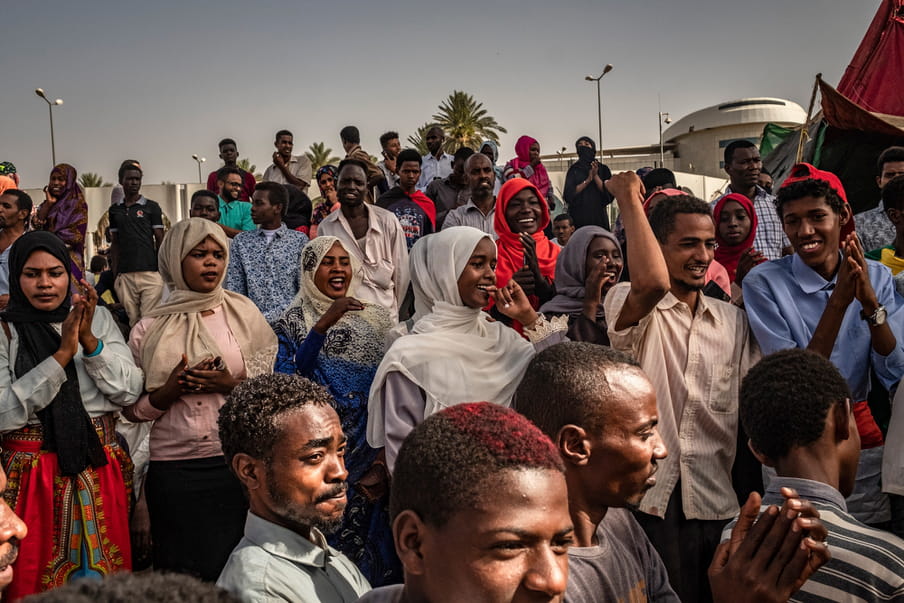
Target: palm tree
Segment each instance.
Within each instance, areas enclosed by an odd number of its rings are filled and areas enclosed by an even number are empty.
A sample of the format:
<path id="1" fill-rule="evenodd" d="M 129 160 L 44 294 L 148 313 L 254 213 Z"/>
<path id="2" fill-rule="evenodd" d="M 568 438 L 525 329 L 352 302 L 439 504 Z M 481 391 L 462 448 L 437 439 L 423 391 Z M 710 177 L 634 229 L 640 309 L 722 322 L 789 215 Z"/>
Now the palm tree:
<path id="1" fill-rule="evenodd" d="M 242 158 L 236 161 L 236 165 L 238 168 L 250 173 L 253 175 L 256 181 L 261 181 L 263 177 L 261 173 L 256 172 L 258 166 L 251 164 L 250 159 L 246 158 Z"/>
<path id="2" fill-rule="evenodd" d="M 79 184 L 84 188 L 90 188 L 108 186 L 112 185 L 108 182 L 104 182 L 103 177 L 96 173 L 90 172 L 84 172 L 79 177 Z"/>
<path id="3" fill-rule="evenodd" d="M 341 158 L 333 156 L 331 148 L 326 148 L 324 142 L 315 142 L 310 145 L 309 150 L 304 153 L 311 162 L 313 171 L 317 170 L 324 165 L 337 164 Z"/>
<path id="4" fill-rule="evenodd" d="M 415 134 L 410 135 L 406 141 L 422 155 L 426 155 L 428 151 L 425 140 L 427 131 L 435 124 L 425 123 L 416 130 Z"/>
<path id="5" fill-rule="evenodd" d="M 477 102 L 473 96 L 465 92 L 456 90 L 440 104 L 438 112 L 433 115 L 433 120 L 445 130 L 444 150 L 449 153 L 453 153 L 462 146 L 468 146 L 477 151 L 484 140 L 499 142 L 499 133 L 507 133 L 506 129 L 498 124 L 494 118 L 488 114 L 482 103 Z"/>

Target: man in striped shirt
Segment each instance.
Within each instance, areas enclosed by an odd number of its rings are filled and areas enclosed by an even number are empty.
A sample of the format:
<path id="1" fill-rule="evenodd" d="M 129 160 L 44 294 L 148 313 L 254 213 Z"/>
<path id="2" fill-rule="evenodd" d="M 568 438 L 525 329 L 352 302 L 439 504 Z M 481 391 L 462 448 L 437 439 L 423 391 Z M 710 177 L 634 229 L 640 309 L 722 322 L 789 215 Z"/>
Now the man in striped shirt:
<path id="1" fill-rule="evenodd" d="M 833 558 L 812 576 L 791 601 L 904 601 L 904 541 L 888 532 L 868 527 L 847 512 L 845 498 L 853 491 L 860 449 L 860 439 L 853 412 L 850 390 L 844 378 L 830 361 L 809 350 L 789 349 L 768 356 L 749 371 L 742 384 L 740 394 L 740 416 L 754 453 L 763 464 L 774 467 L 778 475 L 769 483 L 762 502 L 766 505 L 782 502 L 781 488 L 792 488 L 819 510 L 821 523 L 828 529 L 827 541 Z M 727 527 L 722 539 L 729 538 Z"/>

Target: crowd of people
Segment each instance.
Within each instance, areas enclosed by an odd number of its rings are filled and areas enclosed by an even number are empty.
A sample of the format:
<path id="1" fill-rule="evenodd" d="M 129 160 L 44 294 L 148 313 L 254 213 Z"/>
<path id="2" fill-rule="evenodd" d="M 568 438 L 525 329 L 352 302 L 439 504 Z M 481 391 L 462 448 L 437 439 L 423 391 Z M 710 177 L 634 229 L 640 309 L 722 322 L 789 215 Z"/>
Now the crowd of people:
<path id="1" fill-rule="evenodd" d="M 806 163 L 794 165 L 785 181 L 773 185 L 754 143 L 739 139 L 724 148 L 728 188 L 711 203 L 697 198 L 665 168 L 610 174 L 590 137 L 579 138 L 560 199 L 541 160 L 539 141 L 522 135 L 504 166 L 495 141 L 447 154 L 441 126 L 426 130 L 427 155 L 401 146 L 397 132 L 381 135 L 382 161 L 362 150 L 358 128 L 347 125 L 340 134 L 346 158 L 314 170 L 308 157 L 293 155 L 293 134 L 280 129 L 262 182 L 238 166 L 238 144 L 227 137 L 218 144 L 223 165 L 190 200 L 190 217 L 171 225 L 158 204 L 142 195 L 143 168 L 137 160 L 124 160 L 105 219 L 106 249 L 86 265 L 87 206 L 73 165 L 55 165 L 39 205 L 20 189 L 14 164 L 0 162 L 0 583 L 10 601 L 130 600 L 367 602 L 564 600 L 569 601 L 904 601 L 904 425 L 896 388 L 904 373 L 904 150 L 891 146 L 877 158 L 880 207 L 854 216 L 839 178 Z"/>

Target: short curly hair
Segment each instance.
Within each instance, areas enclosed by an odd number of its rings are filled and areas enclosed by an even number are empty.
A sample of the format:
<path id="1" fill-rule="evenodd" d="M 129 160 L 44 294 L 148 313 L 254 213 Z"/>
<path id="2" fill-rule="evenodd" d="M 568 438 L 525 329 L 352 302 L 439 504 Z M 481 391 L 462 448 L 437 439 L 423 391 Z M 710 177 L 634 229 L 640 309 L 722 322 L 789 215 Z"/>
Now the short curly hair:
<path id="1" fill-rule="evenodd" d="M 390 513 L 393 520 L 403 510 L 413 510 L 425 522 L 435 527 L 443 527 L 455 512 L 472 507 L 496 476 L 503 471 L 514 469 L 545 469 L 564 473 L 564 465 L 554 445 L 533 423 L 513 410 L 486 402 L 459 404 L 428 417 L 407 436 L 399 452 L 394 469 L 390 499 Z"/>
<path id="2" fill-rule="evenodd" d="M 779 218 L 783 218 L 783 206 L 787 203 L 807 197 L 817 198 L 824 198 L 833 211 L 839 215 L 843 213 L 845 203 L 828 181 L 814 178 L 808 178 L 782 186 L 777 193 L 775 204 Z"/>
<path id="3" fill-rule="evenodd" d="M 669 235 L 675 230 L 675 216 L 679 214 L 701 214 L 712 218 L 712 211 L 707 203 L 690 195 L 674 195 L 666 198 L 659 202 L 650 212 L 648 217 L 651 229 L 659 243 L 665 244 Z"/>
<path id="4" fill-rule="evenodd" d="M 823 433 L 826 418 L 831 407 L 851 398 L 851 392 L 845 379 L 831 362 L 811 351 L 796 348 L 778 352 L 765 357 L 748 372 L 741 383 L 739 407 L 740 420 L 755 449 L 773 460 L 785 458 L 793 447 L 804 447 L 818 440 Z"/>
<path id="5" fill-rule="evenodd" d="M 88 578 L 77 580 L 55 589 L 27 597 L 26 600 L 33 603 L 117 603 L 128 601 L 147 603 L 166 603 L 172 601 L 178 601 L 184 603 L 239 603 L 240 599 L 231 593 L 213 584 L 205 583 L 191 576 L 175 573 L 160 572 L 140 573 L 123 572 L 106 576 L 101 580 Z"/>
<path id="6" fill-rule="evenodd" d="M 335 402 L 327 389 L 303 377 L 276 373 L 247 379 L 234 389 L 219 412 L 218 425 L 219 436 L 227 463 L 231 466 L 233 457 L 240 452 L 259 460 L 270 461 L 275 443 L 282 434 L 282 420 L 286 414 L 308 405 L 335 407 Z"/>
<path id="7" fill-rule="evenodd" d="M 605 424 L 606 406 L 604 402 L 611 393 L 610 379 L 614 370 L 640 371 L 640 366 L 632 356 L 608 347 L 585 342 L 569 341 L 552 346 L 538 353 L 531 361 L 515 394 L 513 408 L 535 423 L 545 434 L 554 439 L 562 427 L 569 424 L 577 425 L 595 433 L 602 432 Z"/>

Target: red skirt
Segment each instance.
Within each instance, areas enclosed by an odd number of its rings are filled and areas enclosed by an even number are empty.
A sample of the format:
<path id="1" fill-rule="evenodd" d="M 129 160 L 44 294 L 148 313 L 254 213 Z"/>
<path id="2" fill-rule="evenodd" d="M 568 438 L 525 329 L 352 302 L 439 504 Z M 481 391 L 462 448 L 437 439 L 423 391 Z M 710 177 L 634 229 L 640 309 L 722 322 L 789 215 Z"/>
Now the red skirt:
<path id="1" fill-rule="evenodd" d="M 105 450 L 108 463 L 100 468 L 89 467 L 76 476 L 60 476 L 57 453 L 42 450 L 43 435 L 41 425 L 34 425 L 2 435 L 2 461 L 8 480 L 4 498 L 28 528 L 28 536 L 21 541 L 17 560 L 13 565 L 14 579 L 4 593 L 6 600 L 14 601 L 27 595 L 52 589 L 82 577 L 100 577 L 119 571 L 131 570 L 131 555 L 129 525 L 132 495 L 133 465 L 127 452 L 116 441 L 114 415 L 108 414 L 92 420 Z"/>

